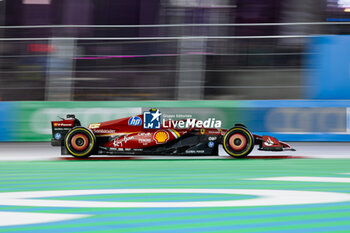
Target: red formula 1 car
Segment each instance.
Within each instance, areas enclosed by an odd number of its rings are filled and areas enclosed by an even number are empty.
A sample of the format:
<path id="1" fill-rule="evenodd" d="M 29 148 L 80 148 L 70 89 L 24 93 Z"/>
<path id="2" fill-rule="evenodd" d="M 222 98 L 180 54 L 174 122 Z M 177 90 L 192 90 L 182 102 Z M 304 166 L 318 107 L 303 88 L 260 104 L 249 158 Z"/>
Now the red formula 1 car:
<path id="1" fill-rule="evenodd" d="M 79 120 L 73 115 L 67 115 L 66 119 L 51 122 L 53 139 L 51 139 L 52 146 L 60 146 L 62 155 L 70 154 L 78 158 L 86 158 L 93 154 L 112 155 L 134 154 L 159 155 L 218 155 L 218 145 L 222 144 L 225 151 L 231 156 L 237 158 L 242 158 L 247 156 L 253 149 L 254 145 L 259 145 L 259 150 L 272 151 L 294 150 L 286 143 L 279 141 L 275 138 L 270 136 L 260 136 L 253 134 L 243 124 L 235 124 L 233 128 L 226 130 L 220 128 L 221 122 L 213 118 L 203 121 L 190 118 L 180 120 L 164 119 L 161 122 L 161 114 L 158 109 L 152 109 L 140 115 L 109 121 L 89 125 L 88 128 L 82 127 Z"/>

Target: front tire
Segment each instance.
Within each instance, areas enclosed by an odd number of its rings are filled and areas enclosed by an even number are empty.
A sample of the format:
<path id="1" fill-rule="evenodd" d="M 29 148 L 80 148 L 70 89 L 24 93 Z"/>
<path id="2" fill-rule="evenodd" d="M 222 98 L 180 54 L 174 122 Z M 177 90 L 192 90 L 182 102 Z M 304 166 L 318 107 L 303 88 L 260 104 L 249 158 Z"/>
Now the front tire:
<path id="1" fill-rule="evenodd" d="M 68 152 L 73 156 L 77 158 L 85 158 L 89 157 L 92 153 L 94 149 L 96 143 L 96 139 L 93 133 L 89 130 L 83 127 L 75 127 L 68 132 L 65 137 L 65 143 L 64 145 Z"/>
<path id="2" fill-rule="evenodd" d="M 225 134 L 223 140 L 223 146 L 225 151 L 232 157 L 237 158 L 241 158 L 245 157 L 249 154 L 250 154 L 254 147 L 254 139 L 250 131 L 247 129 L 243 127 L 236 127 L 229 129 Z"/>

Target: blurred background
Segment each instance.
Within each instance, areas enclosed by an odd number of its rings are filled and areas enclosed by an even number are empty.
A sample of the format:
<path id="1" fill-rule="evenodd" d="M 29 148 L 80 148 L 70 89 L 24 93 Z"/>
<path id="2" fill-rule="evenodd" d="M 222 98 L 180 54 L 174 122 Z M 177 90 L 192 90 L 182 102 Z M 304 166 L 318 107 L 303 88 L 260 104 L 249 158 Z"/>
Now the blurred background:
<path id="1" fill-rule="evenodd" d="M 0 94 L 0 100 L 7 101 L 36 100 L 40 101 L 119 100 L 228 100 L 251 99 L 293 99 L 320 98 L 315 92 L 314 81 L 322 79 L 312 72 L 325 67 L 319 63 L 313 64 L 313 58 L 322 56 L 320 49 L 312 51 L 312 46 L 318 44 L 314 38 L 323 35 L 335 35 L 350 34 L 350 0 L 168 0 L 130 0 L 126 1 L 102 0 L 0 0 Z M 350 71 L 347 63 L 347 79 Z M 347 48 L 339 46 L 341 51 Z"/>
<path id="2" fill-rule="evenodd" d="M 197 114 L 196 118 L 214 117 L 223 121 L 226 129 L 238 122 L 246 124 L 253 132 L 270 135 L 286 141 L 350 141 L 350 27 L 350 0 L 144 0 L 0 0 L 0 131 L 0 141 L 48 141 L 52 136 L 49 122 L 69 113 L 75 113 L 84 125 L 142 113 L 143 109 L 157 107 L 164 111 Z"/>
<path id="3" fill-rule="evenodd" d="M 350 158 L 350 0 L 0 0 L 0 195 L 0 232 L 7 232 L 78 232 L 275 232 L 350 232 L 350 202 L 346 202 L 350 193 L 349 160 L 281 159 L 286 158 Z M 271 136 L 290 143 L 297 151 L 280 154 L 272 152 L 251 153 L 261 160 L 235 161 L 215 161 L 208 157 L 200 161 L 189 155 L 189 160 L 163 161 L 148 156 L 136 158 L 131 156 L 114 158 L 129 161 L 67 162 L 30 162 L 35 160 L 59 159 L 60 148 L 51 148 L 49 141 L 54 137 L 50 122 L 73 113 L 86 128 L 89 124 L 141 114 L 151 108 L 158 108 L 164 114 L 185 114 L 202 121 L 212 117 L 223 122 L 222 128 L 229 129 L 236 123 L 245 124 L 254 134 Z M 176 207 L 176 203 L 185 207 L 169 208 L 152 207 L 152 203 Z M 270 200 L 274 198 L 290 202 L 282 207 Z M 297 191 L 314 191 L 313 198 L 303 195 Z M 134 208 L 139 200 L 151 208 Z M 8 163 L 1 160 L 29 160 L 29 162 Z M 41 191 L 47 192 L 47 201 L 36 194 Z M 86 209 L 81 203 L 74 209 L 74 203 L 89 201 Z M 95 189 L 102 195 L 84 195 Z M 236 193 L 229 196 L 223 194 L 232 188 Z M 135 206 L 129 209 L 122 207 L 124 202 Z M 175 193 L 178 188 L 190 188 L 182 193 Z M 120 195 L 112 195 L 113 187 L 120 191 Z M 100 202 L 107 208 L 92 208 Z M 283 194 L 289 190 L 296 200 Z M 225 202 L 232 204 L 238 206 L 224 207 Z M 107 207 L 108 201 L 119 201 Z M 264 197 L 256 192 L 264 189 Z M 220 155 L 226 154 L 220 145 Z M 192 205 L 205 208 L 185 208 Z M 221 207 L 209 207 L 218 202 Z M 44 222 L 51 220 L 60 221 L 56 223 Z M 108 208 L 119 204 L 121 208 Z M 71 203 L 65 208 L 63 202 Z M 147 193 L 154 188 L 154 194 Z"/>

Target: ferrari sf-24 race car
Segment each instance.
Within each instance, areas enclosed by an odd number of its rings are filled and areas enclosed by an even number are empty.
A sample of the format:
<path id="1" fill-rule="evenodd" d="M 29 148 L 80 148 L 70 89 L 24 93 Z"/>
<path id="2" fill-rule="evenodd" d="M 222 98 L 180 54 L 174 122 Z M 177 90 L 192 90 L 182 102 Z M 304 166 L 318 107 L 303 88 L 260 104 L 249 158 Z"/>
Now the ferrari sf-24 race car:
<path id="1" fill-rule="evenodd" d="M 51 146 L 60 146 L 62 155 L 71 155 L 78 158 L 86 158 L 93 154 L 106 155 L 143 155 L 218 155 L 218 147 L 221 143 L 225 151 L 231 156 L 235 158 L 243 158 L 250 154 L 253 149 L 254 145 L 259 145 L 258 150 L 272 151 L 294 150 L 291 146 L 270 136 L 261 136 L 253 134 L 242 124 L 236 124 L 230 129 L 221 129 L 221 122 L 211 118 L 204 122 L 194 119 L 177 120 L 175 121 L 170 119 L 161 121 L 161 112 L 157 109 L 152 109 L 139 115 L 99 123 L 91 124 L 87 127 L 82 127 L 80 122 L 73 114 L 67 115 L 66 119 L 51 122 L 53 139 L 51 141 Z"/>

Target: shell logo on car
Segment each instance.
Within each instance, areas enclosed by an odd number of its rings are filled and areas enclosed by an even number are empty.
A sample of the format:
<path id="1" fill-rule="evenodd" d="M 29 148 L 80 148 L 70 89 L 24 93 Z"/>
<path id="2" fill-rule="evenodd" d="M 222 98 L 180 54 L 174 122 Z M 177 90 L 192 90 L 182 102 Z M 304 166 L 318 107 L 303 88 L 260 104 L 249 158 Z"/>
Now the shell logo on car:
<path id="1" fill-rule="evenodd" d="M 154 134 L 154 138 L 157 144 L 163 143 L 167 142 L 167 141 L 169 138 L 169 134 L 165 131 L 158 131 Z"/>

